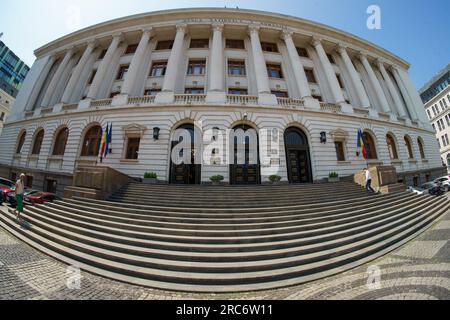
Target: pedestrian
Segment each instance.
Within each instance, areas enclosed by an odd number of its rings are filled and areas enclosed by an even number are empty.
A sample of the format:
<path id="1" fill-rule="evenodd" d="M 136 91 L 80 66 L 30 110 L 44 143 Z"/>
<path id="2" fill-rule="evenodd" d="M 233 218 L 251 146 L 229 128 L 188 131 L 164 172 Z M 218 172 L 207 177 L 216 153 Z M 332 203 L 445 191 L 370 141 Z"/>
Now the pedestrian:
<path id="1" fill-rule="evenodd" d="M 371 183 L 372 183 L 372 179 L 371 174 L 369 168 L 365 168 L 366 184 L 366 191 L 370 191 L 374 193 L 376 193 L 376 191 L 372 188 Z"/>
<path id="2" fill-rule="evenodd" d="M 25 174 L 22 173 L 17 181 L 15 185 L 16 207 L 15 211 L 19 223 L 21 218 L 20 215 L 22 213 L 23 213 L 24 206 L 23 201 L 24 188 L 24 184 Z"/>

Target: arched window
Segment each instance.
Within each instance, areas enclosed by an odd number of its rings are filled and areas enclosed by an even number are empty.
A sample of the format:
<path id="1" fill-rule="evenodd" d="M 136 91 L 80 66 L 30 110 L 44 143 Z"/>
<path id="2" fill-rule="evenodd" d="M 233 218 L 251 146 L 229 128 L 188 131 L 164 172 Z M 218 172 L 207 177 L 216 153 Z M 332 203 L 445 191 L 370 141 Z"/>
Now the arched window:
<path id="1" fill-rule="evenodd" d="M 93 157 L 98 156 L 102 135 L 102 130 L 101 126 L 97 125 L 90 128 L 85 135 L 83 143 L 82 148 L 81 156 L 91 156 Z"/>
<path id="2" fill-rule="evenodd" d="M 389 152 L 390 158 L 391 159 L 398 159 L 398 155 L 396 146 L 394 138 L 391 134 L 387 134 L 386 137 L 387 144 Z"/>
<path id="3" fill-rule="evenodd" d="M 23 131 L 19 137 L 17 146 L 16 150 L 16 154 L 20 154 L 22 150 L 22 148 L 24 144 L 26 136 L 26 131 Z"/>
<path id="4" fill-rule="evenodd" d="M 56 136 L 56 138 L 54 144 L 52 155 L 57 156 L 62 156 L 64 155 L 68 137 L 69 133 L 69 128 L 65 127 L 59 130 Z"/>
<path id="5" fill-rule="evenodd" d="M 377 159 L 377 155 L 375 143 L 373 139 L 371 134 L 367 132 L 364 132 L 363 135 L 364 141 L 366 145 L 367 153 L 367 158 L 370 159 Z"/>
<path id="6" fill-rule="evenodd" d="M 424 149 L 423 141 L 421 137 L 420 136 L 417 140 L 420 154 L 422 159 L 426 159 L 426 155 Z"/>
<path id="7" fill-rule="evenodd" d="M 43 140 L 44 136 L 44 130 L 42 129 L 40 129 L 36 135 L 34 141 L 31 155 L 39 155 L 41 150 Z"/>
<path id="8" fill-rule="evenodd" d="M 406 147 L 408 152 L 408 155 L 409 159 L 413 159 L 414 157 L 412 146 L 411 140 L 409 136 L 405 136 L 404 138 Z"/>

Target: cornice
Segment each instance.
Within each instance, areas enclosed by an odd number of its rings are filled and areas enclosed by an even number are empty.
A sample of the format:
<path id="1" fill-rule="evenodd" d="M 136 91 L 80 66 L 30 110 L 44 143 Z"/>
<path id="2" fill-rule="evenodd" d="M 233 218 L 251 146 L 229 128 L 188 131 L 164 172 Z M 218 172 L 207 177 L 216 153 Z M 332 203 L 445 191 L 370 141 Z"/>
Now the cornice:
<path id="1" fill-rule="evenodd" d="M 35 55 L 40 58 L 51 52 L 68 45 L 72 45 L 94 36 L 97 37 L 106 36 L 116 32 L 119 30 L 124 32 L 138 30 L 147 27 L 170 22 L 174 25 L 195 19 L 206 19 L 215 20 L 208 23 L 217 22 L 228 24 L 228 21 L 235 21 L 239 20 L 250 21 L 254 23 L 262 23 L 261 28 L 270 28 L 277 29 L 277 27 L 271 27 L 271 24 L 277 25 L 281 25 L 291 30 L 300 32 L 306 35 L 313 36 L 319 36 L 325 40 L 334 41 L 338 43 L 343 43 L 350 44 L 360 50 L 365 50 L 376 56 L 381 56 L 389 61 L 398 65 L 405 69 L 409 69 L 409 64 L 404 60 L 392 53 L 376 45 L 356 36 L 341 30 L 326 25 L 292 16 L 255 10 L 222 8 L 191 8 L 187 9 L 178 9 L 152 12 L 134 15 L 113 20 L 94 25 L 70 34 L 56 40 L 36 50 Z"/>

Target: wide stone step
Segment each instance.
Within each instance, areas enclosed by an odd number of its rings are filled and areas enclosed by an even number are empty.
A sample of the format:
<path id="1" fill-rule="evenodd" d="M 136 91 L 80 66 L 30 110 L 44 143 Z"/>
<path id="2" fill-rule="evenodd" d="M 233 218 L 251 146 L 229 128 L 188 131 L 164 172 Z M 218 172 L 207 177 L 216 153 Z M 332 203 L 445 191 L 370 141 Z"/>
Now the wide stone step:
<path id="1" fill-rule="evenodd" d="M 211 292 L 239 291 L 265 289 L 293 284 L 340 271 L 378 256 L 396 247 L 419 232 L 441 214 L 448 210 L 448 203 L 441 201 L 437 206 L 416 218 L 395 228 L 378 241 L 371 241 L 367 239 L 359 242 L 360 249 L 354 250 L 355 244 L 347 248 L 342 246 L 338 256 L 333 249 L 332 256 L 326 257 L 322 251 L 320 260 L 315 260 L 318 256 L 309 256 L 309 260 L 304 264 L 262 271 L 220 273 L 214 272 L 206 272 L 198 273 L 163 270 L 136 265 L 108 259 L 111 252 L 91 247 L 81 243 L 71 242 L 71 246 L 66 246 L 70 241 L 62 237 L 58 238 L 59 242 L 51 240 L 32 231 L 25 231 L 16 227 L 12 221 L 14 217 L 10 214 L 7 228 L 16 234 L 25 235 L 44 250 L 50 249 L 49 253 L 63 259 L 80 261 L 87 270 L 105 275 L 113 276 L 122 280 L 166 289 Z M 97 253 L 97 256 L 86 252 L 80 254 L 83 250 Z M 2 225 L 8 223 L 2 214 Z M 127 257 L 121 256 L 122 261 L 127 261 Z"/>

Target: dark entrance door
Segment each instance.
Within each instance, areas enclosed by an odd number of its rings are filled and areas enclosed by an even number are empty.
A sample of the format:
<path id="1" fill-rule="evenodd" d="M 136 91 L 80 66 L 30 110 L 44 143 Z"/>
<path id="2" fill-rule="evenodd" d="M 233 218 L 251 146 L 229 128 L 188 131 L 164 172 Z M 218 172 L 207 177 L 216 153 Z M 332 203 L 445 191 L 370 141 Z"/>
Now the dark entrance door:
<path id="1" fill-rule="evenodd" d="M 171 151 L 170 183 L 173 184 L 200 184 L 201 180 L 201 164 L 195 164 L 195 153 L 198 152 L 194 138 L 194 126 L 188 124 L 180 127 L 177 129 L 183 129 L 188 131 L 191 137 L 191 143 L 190 147 L 184 148 L 181 150 L 179 156 L 183 159 L 185 151 L 186 152 L 190 153 L 190 163 L 184 163 L 184 161 L 180 164 L 175 164 L 172 160 L 172 152 Z M 172 151 L 178 144 L 182 143 L 182 137 L 177 141 L 172 141 L 171 150 Z"/>
<path id="2" fill-rule="evenodd" d="M 288 128 L 285 133 L 285 141 L 287 162 L 287 166 L 289 181 L 291 183 L 312 183 L 311 167 L 309 149 L 307 138 L 305 134 L 299 129 L 295 128 Z"/>
<path id="3" fill-rule="evenodd" d="M 230 183 L 235 185 L 258 184 L 260 183 L 259 145 L 256 130 L 254 135 L 250 134 L 246 135 L 244 142 L 236 137 L 234 137 L 233 163 L 230 166 Z M 254 129 L 247 125 L 241 125 L 234 128 L 234 130 L 242 129 L 247 134 L 249 130 L 254 130 Z M 244 144 L 244 146 L 239 147 L 239 144 Z M 255 141 L 251 141 L 252 138 L 256 140 L 256 146 Z"/>

